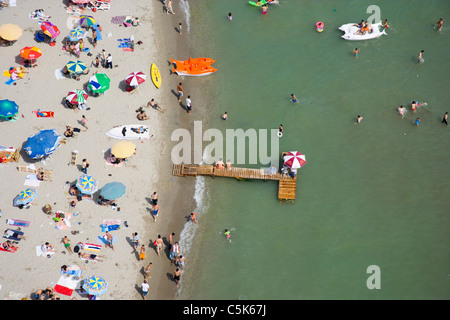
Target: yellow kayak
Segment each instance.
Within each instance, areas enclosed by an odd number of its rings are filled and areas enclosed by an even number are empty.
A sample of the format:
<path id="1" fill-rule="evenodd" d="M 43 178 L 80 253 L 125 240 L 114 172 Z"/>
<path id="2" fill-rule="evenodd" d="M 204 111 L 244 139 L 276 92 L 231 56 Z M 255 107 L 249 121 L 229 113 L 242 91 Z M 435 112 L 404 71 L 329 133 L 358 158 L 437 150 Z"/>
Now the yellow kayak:
<path id="1" fill-rule="evenodd" d="M 152 63 L 151 68 L 151 75 L 152 81 L 156 87 L 157 88 L 159 88 L 161 85 L 161 76 L 159 71 L 155 64 L 156 63 Z"/>

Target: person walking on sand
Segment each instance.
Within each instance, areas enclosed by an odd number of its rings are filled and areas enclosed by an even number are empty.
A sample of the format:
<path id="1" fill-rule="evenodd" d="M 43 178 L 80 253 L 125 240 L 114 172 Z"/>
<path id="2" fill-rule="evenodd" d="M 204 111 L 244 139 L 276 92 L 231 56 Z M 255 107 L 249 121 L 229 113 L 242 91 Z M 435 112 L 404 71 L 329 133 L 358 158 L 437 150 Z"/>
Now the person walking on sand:
<path id="1" fill-rule="evenodd" d="M 113 67 L 112 62 L 112 58 L 111 54 L 108 54 L 107 58 L 106 59 L 106 64 L 105 68 L 109 69 L 108 68 L 112 69 Z"/>
<path id="2" fill-rule="evenodd" d="M 70 246 L 70 242 L 69 242 L 70 240 L 66 237 L 68 236 L 64 236 L 64 237 L 61 242 L 64 243 L 64 247 L 71 253 L 73 253 L 73 252 Z"/>
<path id="3" fill-rule="evenodd" d="M 173 278 L 176 283 L 177 287 L 178 289 L 179 287 L 179 283 L 181 274 L 181 270 L 178 268 L 177 267 L 173 273 Z"/>
<path id="4" fill-rule="evenodd" d="M 156 221 L 157 216 L 158 218 L 159 206 L 158 204 L 157 204 L 155 204 L 152 209 L 153 209 L 152 216 L 155 223 Z"/>
<path id="5" fill-rule="evenodd" d="M 81 122 L 83 126 L 87 129 L 88 129 L 87 123 L 87 119 L 86 119 L 85 115 L 82 115 L 82 117 Z"/>
<path id="6" fill-rule="evenodd" d="M 437 23 L 437 31 L 441 31 L 443 27 L 443 20 L 441 17 L 440 19 Z"/>
<path id="7" fill-rule="evenodd" d="M 180 248 L 178 242 L 175 242 L 171 249 L 169 257 L 171 261 L 171 265 L 176 262 L 178 254 L 180 253 Z"/>
<path id="8" fill-rule="evenodd" d="M 190 112 L 191 114 L 192 109 L 192 105 L 191 101 L 190 96 L 189 94 L 188 97 L 186 99 L 186 105 L 188 115 Z"/>
<path id="9" fill-rule="evenodd" d="M 146 297 L 149 291 L 149 285 L 146 279 L 145 278 L 142 284 L 141 283 L 142 291 L 143 300 L 146 300 Z"/>
<path id="10" fill-rule="evenodd" d="M 157 241 L 156 239 L 154 243 L 154 245 L 156 246 L 156 250 L 159 257 L 160 253 L 161 249 L 164 247 L 163 239 L 162 241 L 161 235 L 158 235 Z"/>
<path id="11" fill-rule="evenodd" d="M 179 268 L 180 267 L 181 269 L 182 271 L 186 263 L 186 258 L 182 255 L 180 255 L 177 260 L 177 264 Z"/>
<path id="12" fill-rule="evenodd" d="M 445 112 L 442 122 L 442 123 L 446 123 L 444 124 L 448 125 L 447 119 L 448 115 L 448 112 Z"/>
<path id="13" fill-rule="evenodd" d="M 142 244 L 140 248 L 139 257 L 139 261 L 141 261 L 145 260 L 145 251 L 146 249 L 144 244 Z"/>
<path id="14" fill-rule="evenodd" d="M 180 22 L 178 26 L 178 30 L 180 35 L 182 35 L 182 23 Z"/>
<path id="15" fill-rule="evenodd" d="M 424 50 L 421 50 L 418 55 L 418 59 L 417 63 L 423 63 L 424 61 L 423 56 Z"/>
<path id="16" fill-rule="evenodd" d="M 145 271 L 145 276 L 144 280 L 146 280 L 150 278 L 151 278 L 150 273 L 151 268 L 152 266 L 152 262 L 150 262 L 147 266 L 144 271 Z"/>
<path id="17" fill-rule="evenodd" d="M 181 102 L 181 99 L 183 95 L 184 91 L 182 85 L 181 81 L 177 87 L 178 95 L 178 102 Z"/>
<path id="18" fill-rule="evenodd" d="M 134 251 L 136 251 L 138 246 L 139 246 L 140 242 L 139 244 L 139 237 L 137 232 L 133 233 L 132 234 L 132 239 L 133 247 Z"/>
<path id="19" fill-rule="evenodd" d="M 157 192 L 154 192 L 151 196 L 151 202 L 154 207 L 158 202 L 158 196 Z"/>
<path id="20" fill-rule="evenodd" d="M 87 169 L 89 166 L 89 162 L 87 162 L 87 159 L 83 159 L 82 161 L 81 170 L 84 174 L 87 174 Z"/>
<path id="21" fill-rule="evenodd" d="M 173 6 L 173 1 L 171 0 L 165 0 L 167 1 L 166 4 L 166 13 L 169 14 L 169 13 L 172 14 L 176 14 L 173 11 L 172 4 Z"/>

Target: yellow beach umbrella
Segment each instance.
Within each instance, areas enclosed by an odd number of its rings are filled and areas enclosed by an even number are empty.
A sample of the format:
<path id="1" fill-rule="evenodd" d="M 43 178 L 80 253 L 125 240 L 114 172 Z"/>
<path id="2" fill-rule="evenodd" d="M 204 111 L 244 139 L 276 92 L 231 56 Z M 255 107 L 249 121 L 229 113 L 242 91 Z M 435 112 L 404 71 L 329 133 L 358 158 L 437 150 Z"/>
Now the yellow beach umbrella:
<path id="1" fill-rule="evenodd" d="M 14 24 L 5 24 L 0 27 L 0 37 L 8 41 L 14 41 L 18 39 L 22 34 L 22 29 L 18 26 Z"/>
<path id="2" fill-rule="evenodd" d="M 126 158 L 130 156 L 136 152 L 136 147 L 132 142 L 126 141 L 121 141 L 113 146 L 111 149 L 111 154 L 112 154 L 117 158 Z"/>

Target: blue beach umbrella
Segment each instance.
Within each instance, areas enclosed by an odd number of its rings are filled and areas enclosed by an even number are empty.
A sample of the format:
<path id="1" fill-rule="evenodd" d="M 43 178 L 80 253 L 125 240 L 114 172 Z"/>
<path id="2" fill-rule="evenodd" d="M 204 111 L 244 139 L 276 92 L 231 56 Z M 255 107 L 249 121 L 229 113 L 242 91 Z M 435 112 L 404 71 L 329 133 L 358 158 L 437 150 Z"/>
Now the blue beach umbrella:
<path id="1" fill-rule="evenodd" d="M 80 28 L 76 28 L 71 31 L 68 36 L 69 40 L 74 41 L 76 41 L 84 37 L 86 33 L 86 31 L 84 29 Z"/>
<path id="2" fill-rule="evenodd" d="M 37 194 L 37 190 L 35 189 L 27 189 L 22 191 L 15 197 L 13 202 L 14 206 L 24 205 L 27 204 L 31 202 L 36 198 Z"/>
<path id="3" fill-rule="evenodd" d="M 76 188 L 77 187 L 80 191 L 80 192 L 84 194 L 91 195 L 97 191 L 98 189 L 98 181 L 91 176 L 89 176 L 85 174 L 84 174 L 77 178 Z"/>
<path id="4" fill-rule="evenodd" d="M 82 73 L 88 68 L 85 63 L 79 60 L 77 61 L 69 61 L 66 65 L 68 72 L 77 74 Z"/>
<path id="5" fill-rule="evenodd" d="M 115 200 L 121 197 L 125 194 L 126 188 L 126 187 L 123 183 L 117 182 L 110 182 L 105 185 L 101 188 L 100 195 L 104 198 L 108 200 Z"/>
<path id="6" fill-rule="evenodd" d="M 108 284 L 103 277 L 93 276 L 87 278 L 85 278 L 84 281 L 82 288 L 90 295 L 93 295 L 98 296 L 106 292 L 107 290 Z"/>
<path id="7" fill-rule="evenodd" d="M 3 99 L 5 100 L 0 100 L 0 119 L 8 119 L 8 120 L 16 115 L 17 115 L 19 107 L 14 101 L 11 101 L 7 99 Z"/>
<path id="8" fill-rule="evenodd" d="M 27 139 L 27 141 L 24 147 L 24 151 L 27 153 L 30 158 L 35 159 L 39 159 L 51 154 L 56 150 L 62 137 L 53 128 L 48 130 L 42 130 Z"/>

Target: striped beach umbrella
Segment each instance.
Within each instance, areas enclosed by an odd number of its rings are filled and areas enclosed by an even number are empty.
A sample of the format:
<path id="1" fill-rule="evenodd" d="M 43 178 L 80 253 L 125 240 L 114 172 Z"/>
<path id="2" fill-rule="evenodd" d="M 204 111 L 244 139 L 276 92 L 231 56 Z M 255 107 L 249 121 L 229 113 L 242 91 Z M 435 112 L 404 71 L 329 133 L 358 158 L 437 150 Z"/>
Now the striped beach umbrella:
<path id="1" fill-rule="evenodd" d="M 87 293 L 87 294 L 92 295 L 98 296 L 106 292 L 107 290 L 108 284 L 103 277 L 94 276 L 90 276 L 92 277 L 85 278 L 82 287 Z"/>
<path id="2" fill-rule="evenodd" d="M 5 24 L 0 27 L 0 37 L 5 40 L 9 41 L 13 41 L 18 40 L 18 39 L 22 34 L 22 29 L 18 26 L 14 24 Z"/>
<path id="3" fill-rule="evenodd" d="M 51 154 L 56 150 L 62 137 L 58 133 L 55 129 L 49 129 L 47 130 L 42 130 L 27 139 L 27 141 L 23 149 L 27 153 L 30 158 L 35 159 L 39 159 Z"/>
<path id="4" fill-rule="evenodd" d="M 5 100 L 0 100 L 0 119 L 9 119 L 17 115 L 19 107 L 14 101 L 11 101 L 7 99 L 3 99 Z"/>
<path id="5" fill-rule="evenodd" d="M 24 48 L 20 50 L 20 56 L 24 58 L 25 59 L 33 60 L 36 59 L 42 55 L 42 53 L 41 49 L 34 46 L 32 47 L 24 47 Z"/>
<path id="6" fill-rule="evenodd" d="M 27 204 L 31 202 L 36 198 L 37 194 L 37 190 L 35 189 L 28 189 L 21 191 L 14 199 L 13 204 L 14 206 L 23 205 Z"/>
<path id="7" fill-rule="evenodd" d="M 84 16 L 80 16 L 79 25 L 82 27 L 88 27 L 93 26 L 96 22 L 96 21 L 92 16 L 82 15 Z"/>
<path id="8" fill-rule="evenodd" d="M 88 87 L 92 93 L 103 93 L 110 88 L 110 79 L 106 74 L 98 73 L 92 76 L 89 80 Z"/>
<path id="9" fill-rule="evenodd" d="M 57 37 L 60 33 L 60 32 L 57 26 L 52 24 L 51 22 L 45 21 L 41 23 L 41 28 L 44 33 L 48 36 L 53 39 Z"/>
<path id="10" fill-rule="evenodd" d="M 77 104 L 81 102 L 82 104 L 88 98 L 88 94 L 83 90 L 73 90 L 69 92 L 66 98 L 66 100 L 70 102 L 72 104 Z"/>
<path id="11" fill-rule="evenodd" d="M 86 35 L 86 30 L 85 30 L 81 28 L 75 28 L 77 29 L 73 29 L 69 34 L 68 37 L 70 41 L 76 41 L 82 38 Z"/>
<path id="12" fill-rule="evenodd" d="M 82 73 L 88 68 L 85 63 L 79 60 L 77 61 L 69 61 L 66 65 L 67 69 L 70 73 L 74 73 L 77 74 Z"/>
<path id="13" fill-rule="evenodd" d="M 284 163 L 286 165 L 290 167 L 291 168 L 299 168 L 306 164 L 306 160 L 305 155 L 302 154 L 297 151 L 291 151 L 283 157 Z"/>
<path id="14" fill-rule="evenodd" d="M 140 72 L 134 72 L 127 76 L 125 80 L 130 86 L 136 86 L 146 81 L 146 75 L 142 72 L 138 71 Z"/>
<path id="15" fill-rule="evenodd" d="M 91 195 L 97 191 L 98 189 L 98 180 L 95 179 L 91 176 L 89 176 L 85 174 L 84 174 L 77 178 L 76 188 L 77 187 L 80 191 L 80 192 L 84 194 Z"/>

